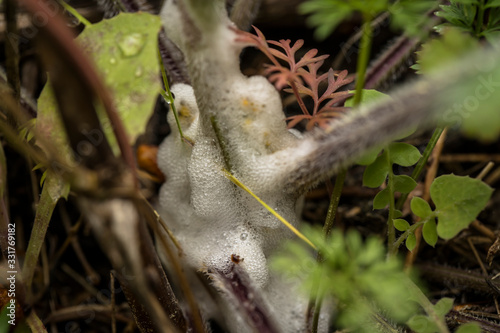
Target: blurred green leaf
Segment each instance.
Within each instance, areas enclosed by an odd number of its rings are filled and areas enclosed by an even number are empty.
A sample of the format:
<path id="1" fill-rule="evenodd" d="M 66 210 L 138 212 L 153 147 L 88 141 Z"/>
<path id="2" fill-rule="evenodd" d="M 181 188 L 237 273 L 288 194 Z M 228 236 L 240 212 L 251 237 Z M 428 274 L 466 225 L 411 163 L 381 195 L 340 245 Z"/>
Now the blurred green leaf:
<path id="1" fill-rule="evenodd" d="M 111 93 L 115 104 L 119 112 L 132 144 L 138 134 L 144 131 L 147 122 L 156 102 L 156 98 L 161 88 L 159 74 L 159 65 L 157 59 L 157 35 L 161 26 L 160 17 L 145 13 L 122 13 L 115 17 L 86 27 L 76 40 L 84 50 L 93 60 Z M 57 105 L 49 84 L 46 84 L 39 98 L 37 128 L 69 156 L 67 145 L 67 139 L 57 112 Z M 107 137 L 115 153 L 119 153 L 119 149 L 110 124 L 103 112 L 98 112 Z"/>
<path id="2" fill-rule="evenodd" d="M 410 35 L 417 35 L 422 32 L 421 28 L 430 19 L 428 15 L 425 14 L 437 6 L 437 2 L 434 0 L 421 0 L 417 1 L 413 0 L 399 0 L 401 1 L 396 1 L 389 6 L 388 10 L 391 14 L 391 26 L 396 29 L 399 29 Z"/>
<path id="3" fill-rule="evenodd" d="M 440 317 L 444 317 L 452 308 L 453 307 L 454 299 L 450 298 L 441 298 L 434 306 L 434 308 L 436 312 Z"/>
<path id="4" fill-rule="evenodd" d="M 456 333 L 481 333 L 481 330 L 480 325 L 474 322 L 470 322 L 472 323 L 467 323 L 460 326 L 455 332 Z"/>
<path id="5" fill-rule="evenodd" d="M 434 333 L 439 331 L 439 330 L 436 324 L 428 317 L 424 315 L 416 315 L 410 319 L 407 323 L 410 328 L 414 331 L 418 333 Z"/>
<path id="6" fill-rule="evenodd" d="M 475 49 L 479 46 L 479 42 L 469 34 L 462 32 L 455 28 L 449 28 L 444 30 L 441 37 L 433 39 L 422 46 L 421 50 L 417 52 L 417 63 L 419 67 L 418 74 L 427 74 L 440 69 L 445 65 L 465 55 L 470 53 L 471 50 Z"/>
<path id="7" fill-rule="evenodd" d="M 318 246 L 319 251 L 324 259 L 322 265 L 318 264 L 313 253 L 300 242 L 289 241 L 281 253 L 270 258 L 271 268 L 288 277 L 299 278 L 302 282 L 302 290 L 307 295 L 313 290 L 323 290 L 321 297 L 336 301 L 338 314 L 335 324 L 357 332 L 373 332 L 374 323 L 372 317 L 373 312 L 382 310 L 393 320 L 404 323 L 416 310 L 416 303 L 407 301 L 411 296 L 407 286 L 408 278 L 402 270 L 402 264 L 397 257 L 387 258 L 385 248 L 380 239 L 373 237 L 368 237 L 365 242 L 357 230 L 350 230 L 345 234 L 337 230 L 333 230 L 330 237 L 326 240 L 320 228 L 307 227 L 302 229 L 303 233 Z"/>

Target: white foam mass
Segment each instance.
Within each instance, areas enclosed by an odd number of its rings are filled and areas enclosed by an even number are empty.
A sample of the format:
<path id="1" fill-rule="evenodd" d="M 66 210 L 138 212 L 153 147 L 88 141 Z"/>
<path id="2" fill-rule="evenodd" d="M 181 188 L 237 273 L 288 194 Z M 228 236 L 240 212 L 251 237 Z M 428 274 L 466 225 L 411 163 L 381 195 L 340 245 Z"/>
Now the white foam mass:
<path id="1" fill-rule="evenodd" d="M 235 42 L 236 36 L 227 19 L 221 20 L 220 25 L 208 31 L 198 31 L 186 23 L 179 25 L 172 24 L 183 20 L 171 16 L 182 15 L 172 1 L 168 1 L 161 13 L 168 34 L 185 54 L 192 85 L 176 84 L 172 89 L 184 134 L 196 143 L 191 147 L 181 140 L 173 115 L 169 113 L 168 119 L 172 132 L 159 147 L 158 163 L 167 180 L 160 190 L 158 210 L 180 243 L 190 264 L 195 268 L 216 267 L 221 270 L 228 266 L 232 254 L 244 259 L 238 264 L 245 269 L 254 285 L 261 291 L 284 332 L 298 332 L 303 330 L 307 300 L 290 291 L 293 286 L 283 282 L 278 276 L 269 271 L 267 258 L 285 239 L 293 237 L 293 233 L 253 198 L 225 177 L 221 169 L 227 168 L 257 195 L 296 227 L 300 221 L 301 199 L 298 194 L 285 191 L 282 180 L 287 177 L 286 170 L 293 162 L 290 152 L 300 139 L 287 131 L 279 95 L 273 86 L 263 77 L 256 76 L 248 78 L 242 75 L 239 69 L 238 56 L 242 46 Z M 227 323 L 235 332 L 247 331 L 240 321 Z M 214 119 L 219 131 L 218 137 L 213 127 Z M 189 22 L 197 22 L 204 18 L 194 17 Z M 224 142 L 226 152 L 221 149 L 220 139 Z M 192 1 L 185 1 L 189 10 Z"/>

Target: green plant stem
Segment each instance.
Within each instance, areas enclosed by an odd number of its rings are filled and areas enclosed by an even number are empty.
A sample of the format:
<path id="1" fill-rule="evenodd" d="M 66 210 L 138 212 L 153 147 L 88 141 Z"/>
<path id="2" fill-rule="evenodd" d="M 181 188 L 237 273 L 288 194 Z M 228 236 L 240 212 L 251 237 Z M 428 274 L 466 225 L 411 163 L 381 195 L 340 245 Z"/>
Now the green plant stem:
<path id="1" fill-rule="evenodd" d="M 331 196 L 326 218 L 323 230 L 325 237 L 328 237 L 333 227 L 334 222 L 338 206 L 346 176 L 347 172 L 347 169 L 342 169 L 337 175 L 335 182 L 334 188 Z"/>
<path id="2" fill-rule="evenodd" d="M 305 105 L 296 85 L 293 81 L 290 81 L 289 83 L 300 107 L 302 111 L 305 115 L 310 115 L 310 114 Z M 315 111 L 317 110 L 314 110 L 313 114 L 317 113 Z"/>
<path id="3" fill-rule="evenodd" d="M 420 305 L 428 315 L 428 316 L 432 318 L 437 326 L 440 333 L 449 333 L 449 330 L 443 318 L 440 317 L 436 312 L 433 305 L 417 285 L 411 280 L 407 278 L 407 284 L 408 288 L 413 295 L 415 299 Z"/>
<path id="4" fill-rule="evenodd" d="M 211 116 L 210 119 L 211 124 L 215 134 L 222 153 L 225 165 L 225 167 L 230 173 L 234 172 L 233 168 L 233 164 L 232 164 L 230 155 L 228 151 L 227 141 L 225 139 L 221 131 L 216 118 L 215 116 Z"/>
<path id="5" fill-rule="evenodd" d="M 174 99 L 170 89 L 167 77 L 165 68 L 161 54 L 160 50 L 158 48 L 158 59 L 160 66 L 164 87 L 165 89 L 160 92 L 163 97 L 169 105 L 173 113 L 179 133 L 180 137 L 182 141 L 186 142 L 192 146 L 195 143 L 189 138 L 184 135 L 180 123 L 177 111 L 175 106 Z"/>
<path id="6" fill-rule="evenodd" d="M 364 13 L 363 18 L 363 35 L 361 39 L 360 52 L 357 61 L 357 76 L 355 93 L 354 100 L 354 106 L 357 106 L 360 102 L 362 98 L 362 92 L 364 87 L 365 81 L 365 76 L 368 65 L 370 54 L 372 39 L 372 30 L 371 21 L 368 15 Z"/>
<path id="7" fill-rule="evenodd" d="M 411 175 L 411 178 L 417 181 L 431 154 L 441 135 L 444 130 L 444 127 L 439 127 L 434 130 L 433 134 L 424 151 L 421 157 Z M 401 209 L 409 195 L 408 193 L 403 193 L 396 203 L 396 209 L 401 210 Z"/>
<path id="8" fill-rule="evenodd" d="M 323 231 L 325 238 L 327 238 L 332 230 L 341 195 L 347 172 L 347 169 L 342 169 L 337 175 L 335 182 L 334 188 L 331 196 L 326 219 L 324 224 Z M 310 299 L 307 313 L 310 313 L 311 309 L 314 308 L 313 315 L 313 319 L 311 331 L 313 333 L 317 332 L 319 316 L 321 310 L 322 302 L 321 295 L 318 299 L 312 296 L 311 295 Z M 317 259 L 318 264 L 321 264 L 322 258 L 321 254 L 318 252 Z"/>
<path id="9" fill-rule="evenodd" d="M 317 333 L 318 331 L 319 320 L 321 308 L 322 307 L 323 297 L 324 296 L 320 295 L 317 300 L 314 309 L 313 319 L 311 332 L 313 333 Z"/>
<path id="10" fill-rule="evenodd" d="M 361 102 L 363 89 L 364 88 L 366 71 L 367 70 L 370 54 L 372 39 L 372 30 L 371 21 L 368 15 L 364 15 L 363 34 L 361 41 L 361 50 L 357 62 L 357 77 L 355 94 L 353 103 L 354 107 L 358 106 Z M 328 237 L 333 226 L 334 221 L 347 172 L 347 169 L 342 169 L 338 174 L 336 179 L 329 206 L 328 211 L 323 230 L 325 237 Z M 322 302 L 321 298 L 317 300 L 312 296 L 310 299 L 309 307 L 315 303 L 312 327 L 312 333 L 317 332 L 319 316 L 321 309 Z M 318 261 L 321 261 L 321 255 L 318 253 Z M 394 235 L 391 244 L 394 240 L 395 236 Z M 394 227 L 392 227 L 393 231 L 394 234 Z"/>
<path id="11" fill-rule="evenodd" d="M 390 159 L 390 155 L 387 149 L 385 149 L 383 155 L 384 153 L 388 166 L 389 164 L 388 179 L 387 183 L 389 194 L 389 203 L 388 226 L 388 232 L 387 230 L 388 238 L 388 242 L 389 254 L 393 254 L 391 250 L 392 246 L 395 241 L 395 234 L 394 221 L 393 221 L 395 214 L 395 207 L 394 190 L 395 192 L 394 185 L 394 174 L 392 168 L 392 164 Z"/>
<path id="12" fill-rule="evenodd" d="M 393 255 L 397 254 L 399 246 L 405 241 L 409 234 L 413 233 L 418 227 L 424 224 L 428 221 L 429 221 L 429 218 L 425 219 L 427 220 L 417 222 L 413 224 L 391 245 L 389 251 L 391 255 Z"/>
<path id="13" fill-rule="evenodd" d="M 85 27 L 88 27 L 92 25 L 92 23 L 86 19 L 75 9 L 64 1 L 62 0 L 58 0 L 58 2 L 65 10 L 69 12 L 83 24 L 84 24 Z"/>
<path id="14" fill-rule="evenodd" d="M 28 246 L 25 257 L 22 273 L 23 279 L 28 290 L 30 290 L 39 255 L 43 244 L 48 226 L 54 209 L 58 200 L 62 197 L 66 197 L 69 191 L 69 188 L 63 181 L 53 174 L 49 174 L 42 189 L 40 200 L 36 212 L 35 219 Z"/>

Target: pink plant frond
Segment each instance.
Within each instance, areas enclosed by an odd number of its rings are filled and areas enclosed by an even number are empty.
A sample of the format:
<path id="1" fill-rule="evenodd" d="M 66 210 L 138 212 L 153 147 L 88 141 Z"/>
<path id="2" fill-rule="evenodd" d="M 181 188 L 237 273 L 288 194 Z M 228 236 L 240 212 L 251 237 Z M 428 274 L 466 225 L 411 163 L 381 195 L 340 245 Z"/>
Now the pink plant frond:
<path id="1" fill-rule="evenodd" d="M 304 44 L 304 40 L 297 40 L 293 45 L 290 39 L 275 41 L 267 40 L 262 32 L 258 28 L 254 27 L 256 35 L 234 29 L 237 34 L 237 41 L 252 45 L 258 48 L 271 60 L 272 64 L 267 65 L 264 74 L 268 77 L 269 81 L 275 85 L 276 89 L 281 90 L 288 86 L 284 91 L 295 95 L 304 115 L 298 115 L 287 118 L 288 123 L 287 127 L 291 128 L 304 120 L 309 120 L 305 129 L 310 130 L 316 126 L 323 128 L 334 118 L 341 116 L 348 108 L 334 105 L 341 103 L 353 95 L 347 91 L 336 92 L 339 88 L 348 84 L 354 80 L 354 76 L 349 76 L 346 70 L 336 72 L 331 69 L 326 73 L 319 75 L 318 73 L 328 55 L 317 56 L 319 50 L 311 49 L 297 62 L 295 56 L 297 52 Z M 313 111 L 308 110 L 301 97 L 305 95 L 311 97 L 313 101 Z M 319 87 L 322 82 L 328 83 L 326 90 L 319 96 Z M 287 63 L 284 67 L 278 59 Z"/>
<path id="2" fill-rule="evenodd" d="M 354 94 L 348 91 L 341 91 L 332 94 L 329 96 L 328 97 L 329 100 L 328 101 L 325 105 L 325 107 L 331 107 L 335 104 L 345 100 L 353 96 Z"/>
<path id="3" fill-rule="evenodd" d="M 325 118 L 329 118 L 338 117 L 340 116 L 348 110 L 351 108 L 343 107 L 323 107 L 320 111 L 316 116 L 316 117 Z"/>
<path id="4" fill-rule="evenodd" d="M 354 75 L 348 76 L 348 74 L 347 70 L 344 70 L 336 74 L 333 75 L 336 76 L 335 83 L 335 84 L 337 87 L 335 90 L 342 86 L 349 84 L 355 79 L 355 76 Z"/>
<path id="5" fill-rule="evenodd" d="M 289 63 L 290 63 L 290 59 L 284 54 L 280 51 L 276 49 L 270 48 L 269 47 L 269 52 L 274 56 Z"/>
<path id="6" fill-rule="evenodd" d="M 299 68 L 303 67 L 309 64 L 321 61 L 323 61 L 329 57 L 329 55 L 323 55 L 316 57 L 314 56 L 318 53 L 318 49 L 311 49 L 301 58 L 299 62 L 297 62 L 296 67 Z"/>
<path id="7" fill-rule="evenodd" d="M 268 43 L 282 48 L 285 50 L 287 56 L 290 61 L 291 64 L 295 64 L 295 53 L 303 46 L 304 42 L 303 40 L 298 40 L 292 45 L 294 46 L 290 46 L 291 42 L 292 41 L 288 39 L 284 41 L 283 39 L 278 42 L 269 40 Z"/>
<path id="8" fill-rule="evenodd" d="M 313 91 L 309 88 L 301 84 L 302 83 L 295 82 L 295 84 L 299 93 L 299 94 L 303 94 L 307 95 L 311 97 L 314 97 Z M 293 93 L 293 89 L 289 88 L 285 88 L 284 91 L 289 93 Z"/>
<path id="9" fill-rule="evenodd" d="M 294 127 L 299 123 L 305 119 L 309 119 L 312 117 L 308 115 L 295 115 L 297 116 L 292 116 L 287 118 L 286 120 L 290 120 L 291 121 L 287 124 L 287 128 L 289 129 Z"/>

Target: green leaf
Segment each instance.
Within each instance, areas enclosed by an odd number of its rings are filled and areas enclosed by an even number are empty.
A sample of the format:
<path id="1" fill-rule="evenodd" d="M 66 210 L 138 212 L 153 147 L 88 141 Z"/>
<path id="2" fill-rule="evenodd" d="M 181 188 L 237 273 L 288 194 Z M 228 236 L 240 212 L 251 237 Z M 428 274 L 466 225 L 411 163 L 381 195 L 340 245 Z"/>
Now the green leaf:
<path id="1" fill-rule="evenodd" d="M 405 193 L 410 193 L 417 185 L 416 181 L 412 178 L 406 175 L 396 175 L 393 177 L 394 185 L 394 190 L 398 192 Z"/>
<path id="2" fill-rule="evenodd" d="M 422 232 L 423 237 L 426 242 L 433 247 L 434 247 L 437 242 L 438 238 L 436 222 L 434 218 L 432 218 L 427 222 L 423 225 Z"/>
<path id="3" fill-rule="evenodd" d="M 411 209 L 413 213 L 417 216 L 421 218 L 426 218 L 430 215 L 432 214 L 432 210 L 428 202 L 419 197 L 413 197 L 411 201 Z"/>
<path id="4" fill-rule="evenodd" d="M 380 101 L 384 99 L 386 99 L 390 98 L 390 96 L 386 94 L 380 92 L 376 90 L 370 89 L 363 89 L 360 104 L 364 105 Z M 344 106 L 349 107 L 354 107 L 354 96 L 348 98 L 345 103 Z M 350 91 L 350 93 L 355 93 L 355 91 Z"/>
<path id="5" fill-rule="evenodd" d="M 304 14 L 311 14 L 307 20 L 308 25 L 316 28 L 315 37 L 320 40 L 324 39 L 329 36 L 342 21 L 350 17 L 352 10 L 347 4 L 335 4 L 337 3 L 321 0 L 311 0 L 301 4 L 298 8 L 299 13 Z"/>
<path id="6" fill-rule="evenodd" d="M 469 34 L 461 32 L 459 29 L 453 28 L 449 28 L 444 30 L 441 38 L 436 38 L 424 44 L 419 52 L 417 52 L 417 62 L 419 65 L 419 74 L 427 74 L 440 69 L 445 65 L 457 59 L 470 52 L 470 50 L 475 49 L 479 46 L 479 42 Z"/>
<path id="7" fill-rule="evenodd" d="M 434 333 L 439 331 L 437 325 L 428 317 L 424 315 L 415 315 L 407 322 L 408 326 L 414 331 L 420 333 Z"/>
<path id="8" fill-rule="evenodd" d="M 454 332 L 457 333 L 481 333 L 481 330 L 480 325 L 474 322 L 470 322 L 462 325 Z"/>
<path id="9" fill-rule="evenodd" d="M 399 0 L 390 5 L 389 10 L 391 14 L 391 26 L 394 28 L 403 30 L 406 34 L 413 35 L 417 35 L 422 34 L 422 26 L 429 22 L 429 19 L 426 13 L 436 7 L 436 1 L 432 0 L 421 0 L 417 1 L 411 0 Z"/>
<path id="10" fill-rule="evenodd" d="M 382 147 L 378 147 L 371 150 L 366 153 L 360 158 L 355 163 L 363 166 L 366 166 L 372 164 L 376 159 L 380 153 L 383 148 Z"/>
<path id="11" fill-rule="evenodd" d="M 417 163 L 421 156 L 419 150 L 415 147 L 409 144 L 400 142 L 395 142 L 390 144 L 388 148 L 391 162 L 398 165 L 406 167 L 411 166 Z"/>
<path id="12" fill-rule="evenodd" d="M 43 244 L 45 239 L 47 229 L 54 209 L 57 203 L 60 198 L 67 198 L 69 191 L 69 185 L 51 171 L 44 172 L 47 176 L 43 186 L 39 203 L 36 210 L 35 219 L 27 249 L 23 266 L 23 282 L 30 288 L 35 270 L 37 266 L 36 264 Z"/>
<path id="13" fill-rule="evenodd" d="M 442 17 L 446 20 L 453 26 L 461 28 L 471 33 L 474 33 L 474 21 L 476 14 L 477 6 L 470 4 L 459 4 L 455 2 L 450 2 L 450 5 L 440 5 L 441 10 L 436 13 L 436 16 Z"/>
<path id="14" fill-rule="evenodd" d="M 443 317 L 452 309 L 454 301 L 454 299 L 450 298 L 441 298 L 434 306 L 435 312 L 441 317 Z"/>
<path id="15" fill-rule="evenodd" d="M 482 59 L 476 66 L 479 70 L 475 75 L 470 77 L 445 94 L 441 94 L 440 103 L 450 106 L 442 114 L 443 125 L 460 126 L 462 131 L 468 136 L 486 142 L 491 142 L 497 139 L 500 135 L 500 113 L 497 106 L 500 105 L 500 68 L 497 57 L 492 55 L 491 57 Z"/>
<path id="16" fill-rule="evenodd" d="M 398 218 L 404 215 L 402 213 L 400 210 L 395 209 L 393 215 L 394 218 Z"/>
<path id="17" fill-rule="evenodd" d="M 411 234 L 409 234 L 407 238 L 405 243 L 408 250 L 411 251 L 415 248 L 417 242 L 416 237 L 412 232 Z"/>
<path id="18" fill-rule="evenodd" d="M 396 219 L 392 222 L 394 222 L 394 227 L 398 230 L 402 232 L 403 232 L 410 228 L 410 225 L 406 220 L 402 219 Z"/>
<path id="19" fill-rule="evenodd" d="M 485 6 L 485 8 L 498 7 L 500 7 L 500 0 L 489 0 Z"/>
<path id="20" fill-rule="evenodd" d="M 376 209 L 382 209 L 389 205 L 390 195 L 389 189 L 387 188 L 386 188 L 381 191 L 374 197 L 373 204 L 373 208 Z"/>
<path id="21" fill-rule="evenodd" d="M 437 231 L 439 236 L 444 239 L 449 239 L 453 237 L 470 224 L 485 207 L 493 191 L 494 190 L 478 179 L 473 179 L 469 177 L 463 177 L 452 175 L 444 175 L 435 179 L 430 188 L 430 195 L 436 206 L 435 212 L 438 218 L 438 222 Z"/>
<path id="22" fill-rule="evenodd" d="M 374 17 L 387 9 L 388 0 L 373 0 L 369 1 L 361 0 L 352 0 L 348 1 L 340 0 L 310 0 L 302 3 L 298 9 L 300 14 L 311 14 L 307 20 L 308 24 L 316 28 L 315 35 L 318 39 L 323 39 L 329 36 L 333 31 L 343 20 L 347 19 L 355 12 L 361 12 Z"/>
<path id="23" fill-rule="evenodd" d="M 373 163 L 366 167 L 363 176 L 363 186 L 372 188 L 376 188 L 380 186 L 386 180 L 389 170 L 389 168 L 387 164 L 386 159 L 384 155 L 379 155 Z"/>
<path id="24" fill-rule="evenodd" d="M 138 13 L 126 14 L 122 13 L 115 17 L 86 27 L 76 40 L 93 61 L 99 71 L 111 93 L 116 106 L 132 144 L 137 136 L 145 130 L 146 124 L 154 108 L 157 96 L 161 88 L 159 76 L 159 65 L 157 59 L 157 34 L 161 27 L 160 17 L 145 13 Z M 59 144 L 58 149 L 68 152 L 66 136 L 60 121 L 56 103 L 48 83 L 41 93 L 39 102 L 37 126 L 51 141 Z M 120 152 L 114 136 L 111 125 L 103 112 L 99 112 L 100 118 L 107 137 L 115 153 Z M 89 133 L 89 141 L 91 144 L 93 139 Z"/>

